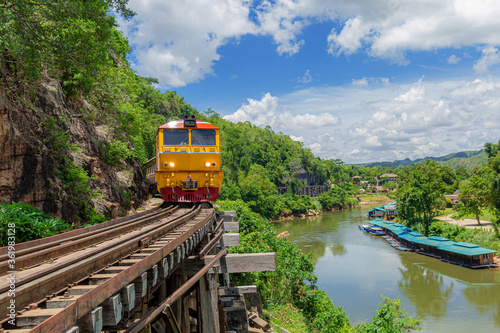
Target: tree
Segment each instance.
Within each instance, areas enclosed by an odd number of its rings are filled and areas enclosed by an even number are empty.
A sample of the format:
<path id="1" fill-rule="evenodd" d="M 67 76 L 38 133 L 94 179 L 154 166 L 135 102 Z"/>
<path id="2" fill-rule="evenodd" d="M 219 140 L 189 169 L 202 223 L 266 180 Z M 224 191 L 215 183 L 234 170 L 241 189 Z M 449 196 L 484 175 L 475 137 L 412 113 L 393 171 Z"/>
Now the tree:
<path id="1" fill-rule="evenodd" d="M 411 224 L 419 220 L 424 222 L 426 236 L 428 233 L 428 229 L 437 210 L 445 204 L 443 193 L 446 184 L 441 177 L 439 165 L 435 162 L 427 159 L 425 162 L 416 164 L 409 166 L 400 174 L 401 178 L 396 196 L 398 204 L 398 212 L 402 218 L 408 220 Z"/>
<path id="2" fill-rule="evenodd" d="M 466 184 L 460 187 L 459 202 L 455 207 L 459 217 L 462 217 L 469 214 L 475 214 L 478 224 L 480 224 L 480 216 L 482 213 L 482 207 L 487 206 L 490 200 L 491 191 L 489 177 L 485 174 L 474 173 Z"/>
<path id="3" fill-rule="evenodd" d="M 128 20 L 135 14 L 126 7 L 128 0 L 23 0 L 9 1 L 1 0 L 0 5 L 0 48 L 1 49 L 0 62 L 12 74 L 14 82 L 38 80 L 44 71 L 50 75 L 57 76 L 62 80 L 67 92 L 75 85 L 87 91 L 92 87 L 96 79 L 112 61 L 111 52 L 116 23 L 114 17 L 108 13 L 111 9 Z M 116 54 L 121 53 L 115 49 Z"/>
<path id="4" fill-rule="evenodd" d="M 500 222 L 500 156 L 499 152 L 500 140 L 498 144 L 485 143 L 485 150 L 488 155 L 488 165 L 492 170 L 491 176 L 490 199 L 491 208 L 493 209 L 495 214 L 496 220 L 492 221 L 492 224 L 497 237 L 500 239 L 500 233 L 498 225 Z"/>

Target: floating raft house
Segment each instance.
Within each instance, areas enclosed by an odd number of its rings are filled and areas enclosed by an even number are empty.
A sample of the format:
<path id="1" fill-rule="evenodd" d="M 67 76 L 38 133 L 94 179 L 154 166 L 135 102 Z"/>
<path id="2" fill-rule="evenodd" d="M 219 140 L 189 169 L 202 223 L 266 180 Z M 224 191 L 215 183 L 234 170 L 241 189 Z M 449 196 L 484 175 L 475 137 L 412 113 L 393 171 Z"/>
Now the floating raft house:
<path id="1" fill-rule="evenodd" d="M 465 242 L 453 242 L 447 238 L 436 236 L 427 237 L 399 223 L 383 220 L 378 218 L 369 222 L 383 229 L 387 236 L 384 236 L 394 248 L 409 249 L 418 253 L 430 256 L 452 263 L 471 268 L 492 267 L 499 267 L 494 263 L 493 256 L 497 251 L 480 247 L 479 245 Z M 394 244 L 395 242 L 400 243 L 399 247 Z"/>

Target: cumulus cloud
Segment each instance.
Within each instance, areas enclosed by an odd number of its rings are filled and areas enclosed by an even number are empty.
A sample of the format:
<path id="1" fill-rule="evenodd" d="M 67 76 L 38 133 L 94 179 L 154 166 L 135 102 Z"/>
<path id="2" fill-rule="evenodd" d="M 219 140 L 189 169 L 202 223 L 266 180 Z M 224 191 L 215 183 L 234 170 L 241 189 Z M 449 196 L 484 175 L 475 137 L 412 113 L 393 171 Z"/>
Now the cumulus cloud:
<path id="1" fill-rule="evenodd" d="M 448 63 L 451 64 L 458 64 L 461 60 L 461 58 L 460 58 L 455 55 L 451 55 L 447 60 Z"/>
<path id="2" fill-rule="evenodd" d="M 500 80 L 496 79 L 487 82 L 477 79 L 471 82 L 463 81 L 449 81 L 425 83 L 423 78 L 391 99 L 382 99 L 363 103 L 368 110 L 362 120 L 351 124 L 345 136 L 345 140 L 365 153 L 364 161 L 386 160 L 390 161 L 407 157 L 414 158 L 422 158 L 428 156 L 438 156 L 454 151 L 481 148 L 486 141 L 495 141 L 500 135 L 500 116 L 497 111 L 500 104 Z M 352 159 L 360 159 L 359 155 L 352 155 Z"/>
<path id="3" fill-rule="evenodd" d="M 145 0 L 129 0 L 129 7 L 138 14 L 130 21 L 119 21 L 120 26 L 134 50 L 134 68 L 142 75 L 150 76 L 158 78 L 162 86 L 171 87 L 182 87 L 189 83 L 198 81 L 213 73 L 213 64 L 219 60 L 218 48 L 232 40 L 237 40 L 241 35 L 257 33 L 257 27 L 249 18 L 250 9 L 248 0 L 220 0 L 208 1 L 202 0 L 180 1 Z"/>
<path id="4" fill-rule="evenodd" d="M 272 96 L 270 93 L 266 93 L 261 100 L 257 100 L 248 98 L 248 103 L 241 106 L 237 111 L 232 114 L 224 116 L 223 118 L 234 123 L 248 121 L 255 125 L 260 127 L 271 126 L 274 130 L 281 131 L 288 131 L 310 129 L 336 125 L 338 122 L 338 118 L 329 113 L 312 114 L 312 113 L 295 114 L 280 107 L 277 97 Z"/>
<path id="5" fill-rule="evenodd" d="M 350 55 L 363 50 L 374 57 L 386 59 L 399 64 L 409 63 L 404 54 L 408 51 L 433 50 L 452 47 L 475 46 L 485 47 L 482 58 L 473 66 L 478 73 L 485 73 L 491 65 L 498 63 L 498 50 L 493 46 L 500 45 L 500 21 L 498 17 L 500 2 L 488 0 L 449 0 L 433 1 L 431 5 L 426 1 L 360 0 L 296 0 L 277 1 L 265 0 L 257 2 L 249 0 L 195 0 L 187 1 L 129 0 L 129 7 L 138 14 L 129 22 L 117 19 L 134 50 L 132 66 L 142 75 L 157 77 L 162 87 L 181 87 L 200 80 L 212 74 L 214 65 L 220 59 L 219 48 L 231 42 L 236 43 L 244 35 L 268 36 L 275 42 L 277 54 L 291 56 L 300 51 L 307 41 L 301 36 L 304 28 L 319 22 L 330 22 L 332 27 L 330 34 L 324 37 L 327 42 L 327 52 L 337 56 L 343 54 Z M 447 61 L 455 64 L 460 58 L 452 56 Z"/>
<path id="6" fill-rule="evenodd" d="M 500 63 L 500 54 L 498 49 L 493 47 L 489 47 L 482 50 L 482 57 L 476 62 L 475 63 L 473 67 L 477 74 L 487 74 L 489 71 L 489 67 L 490 67 L 498 63 Z"/>
<path id="7" fill-rule="evenodd" d="M 500 37 L 496 32 L 500 27 L 500 21 L 496 18 L 500 9 L 500 2 L 486 0 L 470 1 L 463 0 L 433 1 L 431 6 L 427 1 L 404 2 L 385 0 L 375 0 L 373 1 L 357 1 L 348 6 L 341 0 L 342 5 L 339 10 L 339 17 L 346 17 L 340 32 L 333 29 L 328 38 L 329 50 L 332 54 L 351 54 L 361 50 L 365 44 L 371 56 L 390 59 L 398 64 L 408 63 L 404 56 L 405 52 L 409 50 L 416 51 L 463 46 L 500 44 Z"/>

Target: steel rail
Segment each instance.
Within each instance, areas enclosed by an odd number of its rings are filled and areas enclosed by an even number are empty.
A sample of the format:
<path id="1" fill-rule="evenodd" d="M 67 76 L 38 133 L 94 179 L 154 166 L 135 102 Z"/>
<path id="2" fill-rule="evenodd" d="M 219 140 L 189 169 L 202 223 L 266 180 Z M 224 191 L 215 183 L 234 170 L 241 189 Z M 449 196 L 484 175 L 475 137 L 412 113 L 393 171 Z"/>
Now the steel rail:
<path id="1" fill-rule="evenodd" d="M 199 206 L 184 214 L 173 219 L 149 225 L 137 232 L 137 235 L 125 235 L 123 240 L 116 244 L 116 242 L 99 247 L 89 253 L 82 260 L 82 257 L 76 257 L 68 262 L 54 265 L 47 269 L 22 279 L 16 286 L 16 305 L 23 306 L 33 302 L 34 299 L 42 299 L 47 295 L 59 290 L 64 286 L 79 280 L 84 277 L 129 254 L 141 248 L 141 240 L 145 238 L 152 240 L 160 237 L 178 227 L 188 221 L 195 216 L 199 214 L 201 207 Z M 4 292 L 0 297 L 0 309 L 6 308 L 8 284 L 1 286 L 0 292 Z"/>
<path id="2" fill-rule="evenodd" d="M 217 263 L 227 252 L 227 248 L 224 248 L 208 263 L 199 271 L 164 301 L 161 303 L 154 309 L 148 312 L 141 320 L 137 322 L 131 327 L 124 332 L 127 333 L 138 333 L 148 324 L 154 322 L 157 317 L 161 315 L 174 303 L 190 289 L 196 283 L 207 273 L 209 269 Z"/>
<path id="3" fill-rule="evenodd" d="M 199 258 L 202 259 L 204 258 L 207 253 L 209 253 L 212 248 L 213 248 L 223 235 L 224 234 L 224 230 L 220 230 L 214 237 L 213 239 L 209 241 L 207 245 L 202 249 L 200 250 L 199 254 Z"/>
<path id="4" fill-rule="evenodd" d="M 185 232 L 170 241 L 150 255 L 129 267 L 115 276 L 105 281 L 80 297 L 73 303 L 63 309 L 55 315 L 49 318 L 31 330 L 30 333 L 63 332 L 75 325 L 77 320 L 123 288 L 141 274 L 146 271 L 180 246 L 206 224 L 214 219 L 215 214 L 211 208 L 205 217 L 199 215 L 195 218 L 199 220 Z"/>
<path id="5" fill-rule="evenodd" d="M 55 258 L 98 243 L 110 238 L 115 237 L 128 231 L 135 229 L 148 223 L 152 223 L 156 220 L 171 214 L 178 209 L 169 208 L 168 209 L 158 210 L 146 215 L 124 221 L 118 224 L 109 225 L 102 228 L 90 231 L 86 233 L 71 236 L 36 246 L 18 251 L 16 250 L 16 270 L 23 269 L 28 267 L 42 263 L 48 259 Z M 0 275 L 9 272 L 8 260 L 5 254 L 2 262 L 0 260 Z"/>
<path id="6" fill-rule="evenodd" d="M 145 211 L 129 216 L 127 216 L 115 219 L 95 225 L 77 229 L 67 232 L 43 238 L 21 243 L 16 244 L 16 252 L 18 252 L 26 249 L 30 249 L 37 246 L 53 242 L 62 241 L 68 237 L 86 233 L 109 226 L 118 224 L 132 220 L 142 216 L 154 213 L 157 210 L 161 209 L 161 207 L 158 207 Z M 0 247 L 0 253 L 1 259 L 8 251 L 8 246 L 3 246 L 5 247 Z"/>

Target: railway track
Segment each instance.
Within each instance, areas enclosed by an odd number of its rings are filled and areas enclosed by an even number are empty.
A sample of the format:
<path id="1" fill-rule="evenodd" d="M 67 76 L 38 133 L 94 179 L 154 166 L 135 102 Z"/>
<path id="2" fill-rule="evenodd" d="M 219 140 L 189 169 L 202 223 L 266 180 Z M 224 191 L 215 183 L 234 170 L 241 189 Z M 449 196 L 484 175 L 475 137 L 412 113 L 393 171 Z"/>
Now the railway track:
<path id="1" fill-rule="evenodd" d="M 8 257 L 5 248 L 0 249 L 0 306 L 1 320 L 0 333 L 51 332 L 99 332 L 103 329 L 114 331 L 125 329 L 133 315 L 147 301 L 160 285 L 200 243 L 209 231 L 216 232 L 220 224 L 215 225 L 215 214 L 213 208 L 203 208 L 200 204 L 192 207 L 171 206 L 151 210 L 134 216 L 110 221 L 102 224 L 38 240 L 16 245 L 15 269 L 8 266 Z M 13 299 L 15 303 L 15 314 L 9 308 Z M 15 317 L 15 327 L 8 322 Z M 11 278 L 15 275 L 15 283 Z"/>

